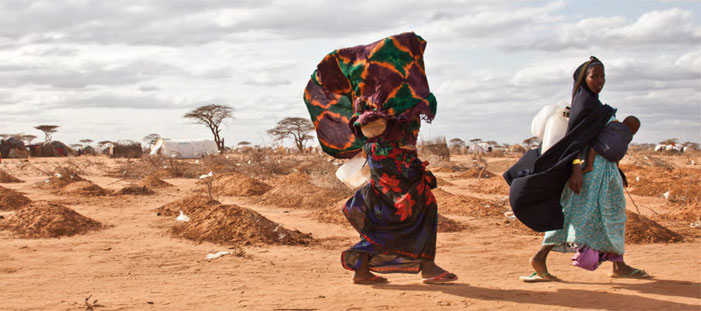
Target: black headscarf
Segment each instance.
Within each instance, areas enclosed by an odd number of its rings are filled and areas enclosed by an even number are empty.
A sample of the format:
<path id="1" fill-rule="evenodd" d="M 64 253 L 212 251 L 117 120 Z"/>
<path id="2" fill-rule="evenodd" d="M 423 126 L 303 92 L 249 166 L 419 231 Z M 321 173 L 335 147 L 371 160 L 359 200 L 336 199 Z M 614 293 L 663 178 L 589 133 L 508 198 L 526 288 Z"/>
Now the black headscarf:
<path id="1" fill-rule="evenodd" d="M 548 231 L 562 228 L 564 219 L 560 202 L 561 193 L 571 174 L 573 160 L 578 157 L 582 150 L 590 145 L 593 138 L 601 131 L 615 111 L 612 107 L 603 104 L 598 100 L 598 95 L 589 89 L 584 80 L 588 69 L 594 66 L 604 66 L 597 58 L 592 56 L 589 61 L 585 62 L 575 70 L 574 79 L 573 96 L 567 132 L 563 138 L 541 155 L 539 149 L 533 149 L 529 151 L 513 166 L 502 175 L 510 185 L 510 203 L 516 217 L 527 226 L 536 231 Z"/>

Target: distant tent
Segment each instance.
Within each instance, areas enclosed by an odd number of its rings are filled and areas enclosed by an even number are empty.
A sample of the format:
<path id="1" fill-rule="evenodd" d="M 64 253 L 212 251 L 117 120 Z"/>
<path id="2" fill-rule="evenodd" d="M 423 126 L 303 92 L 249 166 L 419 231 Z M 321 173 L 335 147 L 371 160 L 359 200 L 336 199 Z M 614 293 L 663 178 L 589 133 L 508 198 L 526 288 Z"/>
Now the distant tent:
<path id="1" fill-rule="evenodd" d="M 210 140 L 186 141 L 175 141 L 160 139 L 153 147 L 151 150 L 150 155 L 177 158 L 200 158 L 212 154 L 218 153 L 219 151 L 215 142 Z"/>
<path id="2" fill-rule="evenodd" d="M 54 157 L 77 156 L 76 152 L 71 148 L 65 144 L 59 141 L 49 141 L 40 144 L 34 145 L 29 145 L 30 152 L 33 157 Z"/>
<path id="3" fill-rule="evenodd" d="M 138 142 L 127 140 L 120 140 L 112 145 L 109 149 L 109 156 L 112 158 L 141 158 L 143 154 L 142 145 Z"/>
<path id="4" fill-rule="evenodd" d="M 89 146 L 85 146 L 81 148 L 80 148 L 78 152 L 81 155 L 97 155 L 97 153 L 95 149 L 93 147 Z"/>
<path id="5" fill-rule="evenodd" d="M 4 140 L 0 140 L 0 156 L 3 158 L 27 158 L 29 154 L 28 150 L 24 143 L 20 140 L 14 137 L 10 137 Z"/>

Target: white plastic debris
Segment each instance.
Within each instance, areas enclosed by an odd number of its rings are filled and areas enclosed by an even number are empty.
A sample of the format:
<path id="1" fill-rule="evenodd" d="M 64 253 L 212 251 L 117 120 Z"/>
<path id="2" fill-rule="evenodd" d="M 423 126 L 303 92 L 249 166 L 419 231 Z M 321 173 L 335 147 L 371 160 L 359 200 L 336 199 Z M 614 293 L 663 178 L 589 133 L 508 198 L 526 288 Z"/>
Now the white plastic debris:
<path id="1" fill-rule="evenodd" d="M 229 156 L 227 155 L 224 157 L 227 159 L 229 159 Z"/>
<path id="2" fill-rule="evenodd" d="M 195 164 L 199 164 L 199 160 L 195 160 Z"/>
<path id="3" fill-rule="evenodd" d="M 216 253 L 210 253 L 206 255 L 205 260 L 211 260 L 219 258 L 223 256 L 231 254 L 231 252 L 229 251 L 220 251 Z"/>
<path id="4" fill-rule="evenodd" d="M 638 176 L 636 176 L 635 180 L 636 182 L 640 182 L 640 177 Z"/>
<path id="5" fill-rule="evenodd" d="M 213 176 L 213 172 L 211 171 L 207 174 L 200 175 L 199 179 L 205 179 Z"/>
<path id="6" fill-rule="evenodd" d="M 56 172 L 55 177 L 60 178 L 62 178 L 62 175 L 58 173 L 57 174 Z"/>
<path id="7" fill-rule="evenodd" d="M 670 191 L 666 191 L 668 192 L 663 193 L 663 197 L 668 200 L 670 196 Z"/>
<path id="8" fill-rule="evenodd" d="M 183 222 L 187 222 L 191 219 L 181 211 L 178 217 L 176 217 L 176 220 L 179 221 Z"/>
<path id="9" fill-rule="evenodd" d="M 515 220 L 516 218 L 513 212 L 512 211 L 508 211 L 504 213 L 504 216 L 510 220 Z"/>

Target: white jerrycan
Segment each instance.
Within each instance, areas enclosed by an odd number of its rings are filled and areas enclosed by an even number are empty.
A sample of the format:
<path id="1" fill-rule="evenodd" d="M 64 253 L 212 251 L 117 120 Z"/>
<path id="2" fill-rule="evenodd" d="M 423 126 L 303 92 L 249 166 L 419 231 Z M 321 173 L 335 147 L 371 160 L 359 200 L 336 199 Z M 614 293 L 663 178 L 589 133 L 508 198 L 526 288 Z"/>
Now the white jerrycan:
<path id="1" fill-rule="evenodd" d="M 341 166 L 337 169 L 336 174 L 337 178 L 341 181 L 347 186 L 352 189 L 359 187 L 366 183 L 370 178 L 370 171 L 369 166 L 366 162 L 366 158 L 364 157 L 362 152 L 351 159 L 347 161 Z"/>
<path id="2" fill-rule="evenodd" d="M 536 137 L 541 141 L 543 140 L 546 124 L 550 116 L 555 115 L 559 106 L 552 104 L 554 105 L 548 105 L 542 108 L 536 115 L 533 119 L 531 125 L 531 131 L 532 135 Z"/>
<path id="3" fill-rule="evenodd" d="M 554 145 L 561 139 L 565 136 L 567 128 L 568 122 L 569 113 L 569 109 L 565 108 L 558 108 L 555 114 L 550 116 L 547 120 L 544 131 L 541 149 L 541 154 L 544 154 L 548 149 Z"/>

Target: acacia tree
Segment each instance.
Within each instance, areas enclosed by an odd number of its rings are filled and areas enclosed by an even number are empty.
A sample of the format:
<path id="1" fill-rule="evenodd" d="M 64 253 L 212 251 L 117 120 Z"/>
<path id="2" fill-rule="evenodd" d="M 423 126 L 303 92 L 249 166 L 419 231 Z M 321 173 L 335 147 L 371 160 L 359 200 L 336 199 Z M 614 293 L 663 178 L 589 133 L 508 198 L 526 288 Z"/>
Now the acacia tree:
<path id="1" fill-rule="evenodd" d="M 678 143 L 678 139 L 676 138 L 669 138 L 671 139 L 667 139 L 660 142 L 660 144 L 667 145 L 676 145 Z"/>
<path id="2" fill-rule="evenodd" d="M 465 146 L 465 141 L 459 138 L 454 138 L 449 141 L 449 143 L 450 145 L 455 148 L 456 147 L 461 147 Z"/>
<path id="3" fill-rule="evenodd" d="M 84 139 L 82 140 L 78 141 L 82 143 L 84 143 L 82 144 L 88 145 L 92 142 L 94 141 L 90 139 Z"/>
<path id="4" fill-rule="evenodd" d="M 162 138 L 161 137 L 160 135 L 155 133 L 151 133 L 151 134 L 145 136 L 143 139 L 144 142 L 148 142 L 149 144 L 149 148 L 150 148 L 154 145 L 155 145 L 158 140 Z"/>
<path id="5" fill-rule="evenodd" d="M 278 122 L 275 128 L 267 130 L 267 133 L 276 140 L 282 140 L 285 138 L 290 137 L 294 139 L 296 145 L 300 152 L 304 152 L 305 141 L 309 140 L 314 137 L 308 134 L 314 130 L 314 126 L 311 121 L 305 118 L 293 117 L 288 117 Z"/>
<path id="6" fill-rule="evenodd" d="M 37 138 L 37 136 L 29 134 L 25 135 L 22 135 L 21 140 L 25 141 L 27 145 L 30 145 L 32 141 L 33 140 Z"/>
<path id="7" fill-rule="evenodd" d="M 214 136 L 214 140 L 218 147 L 221 153 L 224 149 L 224 140 L 220 135 L 221 131 L 220 126 L 223 121 L 228 118 L 233 118 L 233 108 L 226 105 L 206 105 L 197 108 L 185 114 L 184 118 L 194 119 L 196 123 L 203 124 L 208 127 Z"/>
<path id="8" fill-rule="evenodd" d="M 44 132 L 45 136 L 45 141 L 51 141 L 52 137 L 52 133 L 54 133 L 58 131 L 56 129 L 60 126 L 54 125 L 41 125 L 34 127 L 34 128 L 43 132 Z"/>

